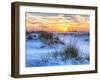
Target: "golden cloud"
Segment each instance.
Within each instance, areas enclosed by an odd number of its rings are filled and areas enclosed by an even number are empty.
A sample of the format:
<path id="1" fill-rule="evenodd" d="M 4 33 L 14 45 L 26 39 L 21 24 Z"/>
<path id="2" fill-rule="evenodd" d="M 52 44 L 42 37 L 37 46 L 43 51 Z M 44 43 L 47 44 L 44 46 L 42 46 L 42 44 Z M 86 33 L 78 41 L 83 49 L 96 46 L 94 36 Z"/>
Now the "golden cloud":
<path id="1" fill-rule="evenodd" d="M 66 17 L 64 16 L 66 15 L 60 14 L 59 14 L 55 16 L 49 16 L 45 15 L 47 16 L 43 16 L 39 15 L 41 16 L 34 15 L 30 13 L 26 13 L 26 31 L 30 31 L 28 32 L 35 31 L 43 31 L 58 32 L 63 32 L 78 31 L 89 31 L 89 17 L 87 17 L 79 15 L 73 15 L 71 19 L 70 19 Z"/>

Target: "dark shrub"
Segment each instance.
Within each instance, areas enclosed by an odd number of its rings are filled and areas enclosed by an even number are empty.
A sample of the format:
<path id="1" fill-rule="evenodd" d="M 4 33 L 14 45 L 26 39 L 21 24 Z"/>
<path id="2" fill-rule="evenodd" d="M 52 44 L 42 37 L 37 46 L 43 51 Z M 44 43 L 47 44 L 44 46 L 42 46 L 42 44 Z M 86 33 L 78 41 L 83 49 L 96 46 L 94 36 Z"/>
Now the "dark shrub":
<path id="1" fill-rule="evenodd" d="M 72 58 L 76 58 L 78 55 L 78 49 L 75 44 L 71 44 L 67 47 L 67 51 L 66 52 L 70 53 L 70 54 Z"/>
<path id="2" fill-rule="evenodd" d="M 85 59 L 89 61 L 90 60 L 90 56 L 88 54 Z"/>
<path id="3" fill-rule="evenodd" d="M 88 39 L 83 40 L 86 41 L 86 42 L 90 40 Z"/>
<path id="4" fill-rule="evenodd" d="M 64 48 L 64 51 L 61 56 L 62 56 L 62 57 L 64 61 L 69 58 L 77 58 L 79 53 L 77 46 L 74 44 L 70 44 Z"/>
<path id="5" fill-rule="evenodd" d="M 52 40 L 53 38 L 53 34 L 48 32 L 41 31 L 40 34 L 41 32 L 41 36 L 39 36 L 45 40 Z"/>
<path id="6" fill-rule="evenodd" d="M 28 31 L 26 34 L 26 39 L 28 40 L 32 40 L 33 39 L 31 31 L 30 34 Z"/>

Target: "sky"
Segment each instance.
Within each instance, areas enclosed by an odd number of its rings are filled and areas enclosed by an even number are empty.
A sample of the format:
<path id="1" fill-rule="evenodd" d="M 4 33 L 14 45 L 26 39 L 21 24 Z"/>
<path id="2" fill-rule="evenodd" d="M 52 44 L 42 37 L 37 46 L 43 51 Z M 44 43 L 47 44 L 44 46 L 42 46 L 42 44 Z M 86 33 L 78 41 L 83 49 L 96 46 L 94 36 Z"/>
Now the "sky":
<path id="1" fill-rule="evenodd" d="M 90 26 L 89 21 L 89 15 L 75 14 L 70 14 L 54 13 L 44 13 L 30 12 L 26 12 L 25 16 L 26 18 L 26 31 L 29 32 L 36 31 L 40 31 L 55 32 L 89 32 L 89 24 Z"/>

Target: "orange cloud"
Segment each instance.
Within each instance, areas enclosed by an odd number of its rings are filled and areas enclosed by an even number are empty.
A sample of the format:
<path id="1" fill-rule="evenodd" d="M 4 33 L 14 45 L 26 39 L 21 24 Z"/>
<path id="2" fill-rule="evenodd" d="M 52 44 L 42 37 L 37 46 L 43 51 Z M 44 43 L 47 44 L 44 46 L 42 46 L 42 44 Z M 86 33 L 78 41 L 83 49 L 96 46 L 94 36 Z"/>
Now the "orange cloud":
<path id="1" fill-rule="evenodd" d="M 66 15 L 61 14 L 54 16 L 46 16 L 48 15 L 44 16 L 40 16 L 34 15 L 30 13 L 27 13 L 26 16 L 26 31 L 30 32 L 33 31 L 43 31 L 58 32 L 65 32 L 80 31 L 89 31 L 89 18 L 84 16 L 78 15 L 73 15 L 71 19 L 70 19 L 66 17 L 64 16 Z"/>

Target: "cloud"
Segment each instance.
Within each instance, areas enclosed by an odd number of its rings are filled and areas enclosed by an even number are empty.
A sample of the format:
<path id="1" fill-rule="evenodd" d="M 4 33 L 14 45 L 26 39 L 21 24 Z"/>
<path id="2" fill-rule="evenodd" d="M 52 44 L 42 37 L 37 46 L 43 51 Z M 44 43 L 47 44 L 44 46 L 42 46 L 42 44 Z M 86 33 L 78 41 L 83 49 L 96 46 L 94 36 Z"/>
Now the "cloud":
<path id="1" fill-rule="evenodd" d="M 77 15 L 73 15 L 66 17 L 66 15 L 62 14 L 52 15 L 48 15 L 44 13 L 45 15 L 46 16 L 42 16 L 38 14 L 39 15 L 35 15 L 31 13 L 26 13 L 26 31 L 30 32 L 33 31 L 43 31 L 58 32 L 63 32 L 78 31 L 89 31 L 89 17 L 87 16 Z"/>

